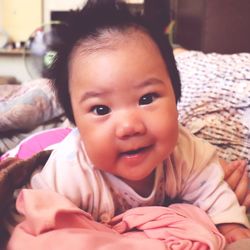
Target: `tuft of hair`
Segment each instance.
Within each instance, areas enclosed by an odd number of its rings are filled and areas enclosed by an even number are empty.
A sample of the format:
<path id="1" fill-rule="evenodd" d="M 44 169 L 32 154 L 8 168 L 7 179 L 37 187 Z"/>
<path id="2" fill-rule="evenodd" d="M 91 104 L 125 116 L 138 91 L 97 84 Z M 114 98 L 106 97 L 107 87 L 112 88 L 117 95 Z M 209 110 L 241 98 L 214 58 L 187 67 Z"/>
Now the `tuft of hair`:
<path id="1" fill-rule="evenodd" d="M 81 10 L 71 11 L 69 14 L 68 22 L 62 27 L 59 36 L 60 43 L 55 47 L 56 57 L 50 69 L 45 76 L 51 79 L 53 87 L 56 92 L 59 101 L 67 117 L 71 122 L 75 123 L 71 103 L 68 83 L 69 75 L 68 68 L 72 51 L 80 42 L 89 41 L 98 42 L 98 40 L 105 31 L 117 31 L 122 33 L 132 28 L 138 29 L 150 37 L 155 43 L 159 49 L 166 65 L 173 87 L 176 99 L 178 101 L 181 95 L 181 86 L 180 79 L 173 53 L 173 50 L 169 42 L 167 35 L 163 32 L 161 27 L 159 27 L 145 16 L 143 15 L 133 14 L 130 10 L 129 5 L 123 1 L 117 0 L 89 0 L 85 6 Z"/>

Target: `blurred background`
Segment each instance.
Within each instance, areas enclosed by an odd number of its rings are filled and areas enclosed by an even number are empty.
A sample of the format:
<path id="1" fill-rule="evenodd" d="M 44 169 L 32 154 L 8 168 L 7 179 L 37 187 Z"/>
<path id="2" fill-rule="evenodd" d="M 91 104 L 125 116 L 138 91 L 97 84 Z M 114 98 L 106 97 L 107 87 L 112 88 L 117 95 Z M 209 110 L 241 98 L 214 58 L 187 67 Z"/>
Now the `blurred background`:
<path id="1" fill-rule="evenodd" d="M 250 0 L 127 0 L 132 10 L 136 13 L 140 14 L 144 13 L 148 18 L 166 32 L 173 46 L 208 53 L 214 52 L 224 54 L 228 54 L 244 52 L 250 52 L 250 34 L 249 30 L 250 20 L 249 9 L 250 11 Z M 67 20 L 68 11 L 80 8 L 85 5 L 87 0 L 0 0 L 0 80 L 9 76 L 13 76 L 13 70 L 17 79 L 22 82 L 33 78 L 30 65 L 30 54 L 33 53 L 31 47 L 25 48 L 27 44 L 34 40 L 43 42 L 42 37 L 45 32 L 49 32 L 51 22 L 63 21 Z M 46 59 L 47 63 L 52 56 L 53 58 L 53 52 Z M 41 46 L 46 50 L 46 43 Z M 40 51 L 47 54 L 47 51 Z M 35 66 L 39 69 L 39 65 Z"/>

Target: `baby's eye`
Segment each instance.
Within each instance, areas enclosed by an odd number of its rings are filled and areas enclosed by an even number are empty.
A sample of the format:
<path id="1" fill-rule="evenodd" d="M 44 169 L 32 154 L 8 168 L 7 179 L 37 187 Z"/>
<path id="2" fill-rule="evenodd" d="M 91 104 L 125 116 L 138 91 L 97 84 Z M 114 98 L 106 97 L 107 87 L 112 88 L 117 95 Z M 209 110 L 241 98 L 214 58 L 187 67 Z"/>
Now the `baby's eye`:
<path id="1" fill-rule="evenodd" d="M 91 108 L 91 112 L 92 112 L 99 116 L 103 116 L 109 113 L 110 113 L 111 109 L 107 106 L 103 105 L 97 105 Z"/>
<path id="2" fill-rule="evenodd" d="M 149 93 L 147 94 L 142 96 L 139 101 L 139 105 L 147 105 L 153 102 L 158 96 L 156 93 Z"/>

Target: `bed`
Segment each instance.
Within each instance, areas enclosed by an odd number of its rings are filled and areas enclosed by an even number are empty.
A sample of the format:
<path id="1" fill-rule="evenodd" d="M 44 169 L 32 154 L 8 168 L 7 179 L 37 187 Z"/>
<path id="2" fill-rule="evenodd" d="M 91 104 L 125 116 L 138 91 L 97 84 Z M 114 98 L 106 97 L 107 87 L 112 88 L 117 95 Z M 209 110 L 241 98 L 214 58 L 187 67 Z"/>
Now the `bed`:
<path id="1" fill-rule="evenodd" d="M 182 96 L 178 105 L 179 121 L 193 133 L 217 146 L 221 157 L 228 161 L 240 158 L 246 159 L 248 163 L 248 168 L 250 171 L 250 53 L 241 53 L 228 55 L 224 55 L 213 53 L 206 54 L 198 51 L 190 51 L 183 49 L 175 49 L 175 56 L 178 68 L 180 73 L 182 85 Z M 39 133 L 55 128 L 68 128 L 72 126 L 64 115 L 60 106 L 57 101 L 48 79 L 38 79 L 22 85 L 0 85 L 0 91 L 1 95 L 0 100 L 0 110 L 1 114 L 0 127 L 0 132 L 1 138 L 0 145 L 1 153 L 4 154 L 19 145 L 27 136 L 33 136 Z M 43 164 L 48 158 L 49 152 L 45 153 L 41 152 L 41 154 L 37 154 L 36 157 L 31 159 L 38 164 Z M 16 175 L 20 178 L 24 172 L 28 173 L 32 173 L 31 163 L 28 159 L 24 168 Z M 11 165 L 18 168 L 19 163 Z M 39 223 L 38 230 L 46 230 L 46 228 L 41 229 Z M 3 191 L 0 187 L 0 197 Z M 50 198 L 57 200 L 58 196 Z M 93 242 L 92 237 L 88 242 Z M 86 216 L 83 214 L 83 222 Z M 19 182 L 19 187 L 23 182 Z M 40 202 L 39 198 L 36 202 Z M 57 202 L 65 202 L 61 200 Z M 42 222 L 44 218 L 40 218 Z"/>
<path id="2" fill-rule="evenodd" d="M 190 51 L 178 49 L 175 55 L 182 82 L 182 98 L 178 104 L 179 118 L 180 122 L 191 130 L 194 134 L 207 140 L 218 147 L 219 155 L 226 160 L 230 161 L 238 158 L 247 160 L 248 164 L 248 169 L 250 170 L 250 53 L 225 54 L 211 53 L 206 54 L 198 51 Z"/>
<path id="3" fill-rule="evenodd" d="M 66 127 L 70 125 L 67 121 L 51 87 L 49 80 L 41 78 L 29 81 L 22 84 L 0 84 L 0 111 L 1 115 L 0 124 L 0 155 L 13 148 L 24 139 L 31 135 L 41 131 L 57 127 Z"/>

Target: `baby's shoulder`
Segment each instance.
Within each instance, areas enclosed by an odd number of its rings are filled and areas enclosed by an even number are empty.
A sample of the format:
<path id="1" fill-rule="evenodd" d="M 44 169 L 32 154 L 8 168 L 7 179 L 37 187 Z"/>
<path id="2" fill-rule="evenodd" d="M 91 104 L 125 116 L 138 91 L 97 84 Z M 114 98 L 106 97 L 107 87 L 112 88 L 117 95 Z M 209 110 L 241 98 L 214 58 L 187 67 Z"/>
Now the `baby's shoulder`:
<path id="1" fill-rule="evenodd" d="M 171 156 L 174 160 L 175 164 L 183 165 L 184 162 L 187 168 L 188 167 L 193 168 L 196 166 L 204 166 L 211 162 L 211 159 L 215 157 L 217 152 L 216 147 L 212 145 L 208 142 L 201 138 L 199 138 L 191 133 L 189 130 L 181 125 L 179 125 L 179 131 L 178 140 L 173 152 Z"/>

